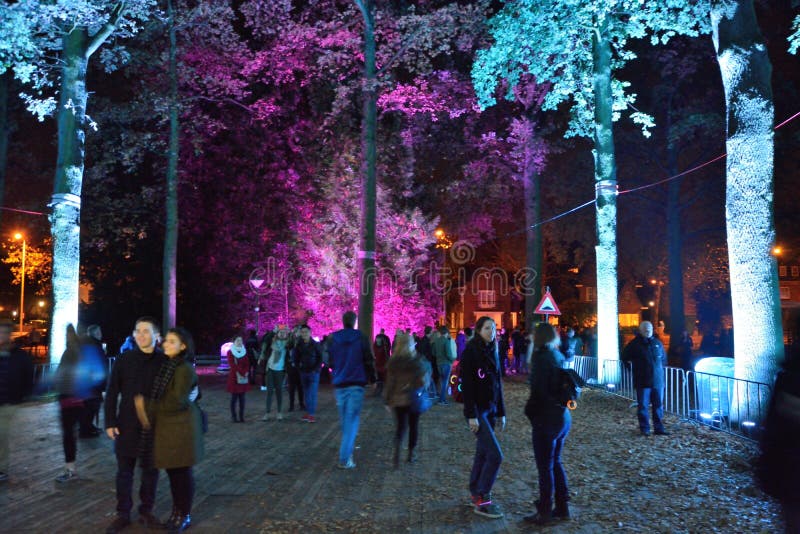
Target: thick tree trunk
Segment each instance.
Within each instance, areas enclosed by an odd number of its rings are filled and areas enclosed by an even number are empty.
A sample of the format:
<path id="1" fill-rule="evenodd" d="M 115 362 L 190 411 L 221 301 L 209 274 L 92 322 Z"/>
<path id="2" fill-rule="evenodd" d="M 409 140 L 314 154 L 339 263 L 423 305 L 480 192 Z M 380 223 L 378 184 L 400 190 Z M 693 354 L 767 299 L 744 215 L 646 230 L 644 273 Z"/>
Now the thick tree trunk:
<path id="1" fill-rule="evenodd" d="M 525 217 L 527 230 L 526 235 L 526 266 L 528 273 L 525 282 L 526 295 L 525 300 L 525 327 L 529 332 L 533 330 L 535 320 L 534 311 L 542 295 L 543 277 L 543 251 L 541 226 L 531 227 L 540 221 L 540 207 L 541 203 L 540 192 L 540 173 L 534 158 L 532 144 L 534 140 L 532 135 L 527 141 L 522 178 L 523 178 L 524 200 Z"/>
<path id="2" fill-rule="evenodd" d="M 361 240 L 358 261 L 359 268 L 358 277 L 359 307 L 358 312 L 359 330 L 373 340 L 374 304 L 374 297 L 376 281 L 375 256 L 376 242 L 376 141 L 377 117 L 376 45 L 374 31 L 374 0 L 356 0 L 364 19 L 364 56 L 365 64 L 363 86 L 363 114 L 362 137 L 363 160 L 362 166 L 361 219 Z"/>
<path id="3" fill-rule="evenodd" d="M 163 267 L 162 320 L 166 328 L 174 327 L 176 323 L 176 300 L 177 296 L 176 281 L 178 230 L 178 177 L 179 143 L 178 96 L 177 85 L 176 34 L 174 7 L 172 0 L 168 0 L 169 38 L 169 64 L 168 68 L 169 76 L 169 136 L 168 159 L 166 182 L 166 216 Z"/>
<path id="4" fill-rule="evenodd" d="M 11 74 L 11 70 L 6 70 L 0 77 L 0 206 L 4 205 L 5 182 L 7 163 L 7 152 L 10 133 L 10 126 L 8 120 L 7 108 L 8 100 L 8 88 Z M 2 218 L 3 213 L 0 209 L 0 221 Z"/>
<path id="5" fill-rule="evenodd" d="M 86 28 L 75 28 L 63 37 L 62 69 L 58 115 L 58 151 L 54 189 L 51 205 L 52 211 L 50 219 L 53 244 L 52 278 L 53 300 L 52 322 L 50 333 L 49 354 L 52 362 L 59 362 L 66 346 L 66 324 L 78 325 L 80 253 L 80 202 L 84 165 L 85 117 L 88 94 L 86 88 L 88 34 Z"/>
<path id="6" fill-rule="evenodd" d="M 783 336 L 780 311 L 777 265 L 771 253 L 775 238 L 773 215 L 773 170 L 774 148 L 773 130 L 774 110 L 771 87 L 771 66 L 755 15 L 752 0 L 728 1 L 712 1 L 711 13 L 714 42 L 726 96 L 727 126 L 726 218 L 734 333 L 735 377 L 772 384 L 778 361 L 784 357 Z"/>
<path id="7" fill-rule="evenodd" d="M 607 359 L 619 359 L 617 265 L 616 228 L 616 199 L 617 189 L 615 155 L 613 135 L 611 73 L 611 51 L 609 42 L 605 38 L 605 23 L 594 36 L 593 43 L 593 80 L 595 120 L 594 148 L 597 240 L 596 251 L 598 338 L 598 381 L 604 383 L 603 361 Z"/>
<path id="8" fill-rule="evenodd" d="M 677 342 L 683 331 L 687 329 L 684 308 L 684 296 L 682 250 L 683 242 L 682 237 L 680 195 L 680 181 L 672 180 L 668 187 L 667 210 L 667 234 L 668 244 L 669 316 L 668 330 L 671 337 L 670 342 Z M 677 148 L 672 142 L 668 148 L 668 172 L 671 177 L 677 174 Z M 666 130 L 669 131 L 669 123 Z"/>

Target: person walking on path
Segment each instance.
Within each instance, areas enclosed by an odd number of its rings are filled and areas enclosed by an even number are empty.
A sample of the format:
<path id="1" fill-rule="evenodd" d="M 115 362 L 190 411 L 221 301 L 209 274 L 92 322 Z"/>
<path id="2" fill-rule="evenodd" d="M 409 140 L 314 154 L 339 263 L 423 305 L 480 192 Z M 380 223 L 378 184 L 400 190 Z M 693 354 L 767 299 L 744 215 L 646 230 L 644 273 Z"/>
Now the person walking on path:
<path id="1" fill-rule="evenodd" d="M 399 467 L 399 460 L 401 443 L 407 428 L 409 433 L 407 462 L 412 462 L 416 460 L 415 448 L 418 440 L 418 422 L 421 414 L 412 410 L 410 396 L 417 388 L 425 388 L 430 380 L 431 370 L 430 366 L 426 359 L 417 353 L 414 339 L 411 335 L 405 334 L 395 342 L 394 354 L 388 362 L 384 398 L 387 405 L 394 413 L 396 421 L 393 455 L 393 465 L 395 469 Z"/>
<path id="2" fill-rule="evenodd" d="M 92 345 L 82 344 L 72 324 L 68 324 L 66 334 L 66 347 L 54 377 L 54 389 L 58 396 L 63 448 L 65 460 L 65 471 L 55 479 L 61 484 L 77 478 L 75 464 L 77 449 L 75 426 L 85 420 L 91 407 L 87 405 L 87 401 L 93 398 L 98 388 L 105 384 L 106 372 L 105 358 Z"/>
<path id="3" fill-rule="evenodd" d="M 162 346 L 168 360 L 163 363 L 155 379 L 148 401 L 141 394 L 135 397 L 137 413 L 146 439 L 152 439 L 152 454 L 145 460 L 159 469 L 165 469 L 169 478 L 173 505 L 171 515 L 164 525 L 170 533 L 181 533 L 191 525 L 191 511 L 195 485 L 192 469 L 203 457 L 202 421 L 199 407 L 189 397 L 198 384 L 198 379 L 191 361 L 194 355 L 193 340 L 188 331 L 178 327 L 168 330 Z"/>
<path id="4" fill-rule="evenodd" d="M 135 468 L 138 460 L 141 472 L 139 522 L 148 527 L 161 528 L 162 524 L 153 514 L 159 473 L 157 468 L 146 465 L 141 461 L 142 455 L 148 454 L 141 441 L 142 428 L 136 413 L 134 398 L 137 394 L 150 394 L 156 377 L 166 357 L 156 346 L 159 329 L 157 322 L 151 317 L 143 317 L 136 320 L 134 332 L 136 348 L 121 355 L 116 361 L 109 380 L 105 402 L 105 428 L 107 436 L 114 441 L 114 448 L 117 459 L 116 490 L 117 498 L 117 517 L 107 529 L 107 534 L 113 534 L 122 530 L 130 524 L 130 515 L 133 504 L 132 494 Z"/>
<path id="5" fill-rule="evenodd" d="M 301 372 L 297 363 L 292 356 L 294 353 L 294 348 L 300 337 L 300 326 L 296 326 L 292 331 L 287 346 L 287 362 L 286 366 L 287 372 L 287 379 L 289 402 L 289 412 L 294 411 L 296 397 L 300 408 L 300 410 L 306 411 L 304 392 L 301 377 Z"/>
<path id="6" fill-rule="evenodd" d="M 99 359 L 103 364 L 101 369 L 102 375 L 97 377 L 90 391 L 90 395 L 84 402 L 85 408 L 83 416 L 79 422 L 79 438 L 95 438 L 103 433 L 101 429 L 95 426 L 94 422 L 99 420 L 99 412 L 103 402 L 103 392 L 107 383 L 108 373 L 107 355 L 102 338 L 102 331 L 100 325 L 92 324 L 86 328 L 86 335 L 80 338 L 81 352 L 94 363 Z"/>
<path id="7" fill-rule="evenodd" d="M 0 482 L 7 481 L 10 464 L 10 453 L 9 440 L 18 406 L 32 393 L 33 387 L 34 368 L 31 360 L 25 352 L 13 344 L 11 340 L 12 326 L 10 322 L 0 322 Z"/>
<path id="8" fill-rule="evenodd" d="M 227 380 L 226 389 L 231 394 L 230 405 L 231 421 L 235 423 L 239 422 L 244 423 L 244 414 L 246 401 L 245 397 L 250 388 L 249 377 L 250 362 L 241 336 L 236 336 L 227 356 L 229 368 L 229 372 Z M 236 409 L 238 403 L 238 419 Z"/>
<path id="9" fill-rule="evenodd" d="M 657 435 L 669 435 L 664 427 L 663 420 L 664 368 L 667 364 L 666 356 L 662 342 L 654 337 L 652 323 L 644 320 L 640 325 L 636 337 L 625 346 L 622 355 L 622 361 L 632 363 L 633 381 L 637 396 L 637 415 L 640 431 L 643 436 L 650 436 L 650 423 L 648 419 L 648 408 L 652 403 L 653 433 Z"/>
<path id="10" fill-rule="evenodd" d="M 312 423 L 316 422 L 315 416 L 316 412 L 318 388 L 319 384 L 321 365 L 323 361 L 323 352 L 320 344 L 311 338 L 311 328 L 307 325 L 302 325 L 299 329 L 299 334 L 292 353 L 292 359 L 299 370 L 305 399 L 304 403 L 306 412 L 301 419 L 306 422 Z"/>
<path id="11" fill-rule="evenodd" d="M 524 410 L 532 425 L 532 443 L 538 474 L 539 498 L 535 502 L 537 512 L 523 518 L 526 522 L 542 525 L 550 523 L 554 519 L 569 519 L 568 502 L 569 498 L 566 474 L 561 461 L 561 455 L 565 440 L 570 430 L 571 418 L 569 410 L 561 404 L 558 394 L 561 383 L 559 378 L 566 359 L 558 350 L 560 340 L 555 328 L 547 323 L 541 323 L 534 329 L 533 340 L 534 348 L 529 365 L 530 372 L 530 396 Z M 553 493 L 555 493 L 555 509 L 553 509 Z"/>
<path id="12" fill-rule="evenodd" d="M 342 434 L 338 460 L 338 467 L 344 469 L 351 469 L 356 467 L 353 457 L 354 444 L 358 433 L 360 414 L 364 397 L 364 389 L 367 384 L 375 381 L 374 359 L 369 339 L 355 328 L 357 317 L 356 312 L 348 311 L 343 314 L 343 329 L 334 332 L 329 338 L 328 350 L 333 371 L 332 383 L 334 387 Z"/>
<path id="13" fill-rule="evenodd" d="M 439 404 L 444 405 L 448 404 L 446 396 L 449 382 L 451 367 L 457 356 L 453 351 L 453 345 L 448 328 L 445 324 L 439 327 L 439 336 L 433 341 L 433 354 L 438 370 L 438 374 L 440 378 L 439 393 Z"/>
<path id="14" fill-rule="evenodd" d="M 392 345 L 389 338 L 385 333 L 385 329 L 381 329 L 380 333 L 376 337 L 373 346 L 373 351 L 375 358 L 375 365 L 377 376 L 377 381 L 374 396 L 381 396 L 383 387 L 384 387 L 386 378 L 386 366 L 391 354 Z"/>
<path id="15" fill-rule="evenodd" d="M 495 426 L 499 422 L 501 432 L 505 428 L 506 419 L 501 376 L 502 372 L 495 344 L 496 326 L 491 317 L 483 316 L 478 319 L 475 329 L 476 335 L 468 344 L 463 354 L 461 363 L 462 391 L 464 406 L 463 412 L 470 430 L 476 437 L 476 449 L 469 481 L 469 489 L 475 513 L 490 518 L 502 518 L 503 514 L 498 505 L 492 502 L 491 491 L 503 460 L 503 455 L 495 434 Z"/>
<path id="16" fill-rule="evenodd" d="M 269 348 L 268 355 L 261 355 L 267 359 L 266 363 L 267 377 L 267 388 L 266 411 L 261 421 L 269 421 L 273 395 L 276 395 L 277 411 L 277 420 L 283 420 L 282 409 L 282 393 L 286 370 L 287 360 L 288 330 L 284 328 L 280 328 L 274 337 Z"/>

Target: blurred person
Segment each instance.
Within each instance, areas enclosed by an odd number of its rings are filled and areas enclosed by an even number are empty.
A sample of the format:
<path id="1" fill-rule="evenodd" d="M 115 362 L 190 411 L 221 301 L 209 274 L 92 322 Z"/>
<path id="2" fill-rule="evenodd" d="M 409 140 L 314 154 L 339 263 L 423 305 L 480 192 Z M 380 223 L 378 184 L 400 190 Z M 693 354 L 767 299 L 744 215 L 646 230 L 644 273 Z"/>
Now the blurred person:
<path id="1" fill-rule="evenodd" d="M 296 326 L 291 332 L 287 345 L 287 353 L 286 366 L 288 390 L 289 402 L 289 407 L 288 411 L 294 411 L 295 401 L 295 397 L 297 397 L 300 409 L 304 411 L 306 410 L 304 393 L 299 366 L 292 357 L 294 347 L 299 339 L 299 335 L 300 326 Z"/>
<path id="2" fill-rule="evenodd" d="M 643 436 L 650 436 L 650 423 L 648 417 L 648 408 L 652 403 L 653 433 L 657 435 L 668 435 L 663 423 L 664 368 L 667 364 L 666 356 L 663 345 L 653 334 L 653 324 L 648 321 L 643 321 L 640 325 L 635 338 L 626 345 L 622 354 L 622 361 L 631 363 L 633 372 L 633 383 L 637 396 L 637 415 L 640 431 Z"/>
<path id="3" fill-rule="evenodd" d="M 122 354 L 128 351 L 133 350 L 136 348 L 135 340 L 133 335 L 128 335 L 125 339 L 119 350 L 119 354 Z"/>
<path id="4" fill-rule="evenodd" d="M 407 428 L 408 430 L 408 449 L 407 462 L 414 462 L 416 458 L 415 450 L 418 439 L 418 425 L 421 414 L 411 408 L 410 394 L 419 388 L 425 388 L 430 380 L 431 368 L 427 360 L 416 352 L 416 344 L 412 336 L 406 334 L 396 339 L 394 352 L 387 365 L 386 382 L 384 397 L 387 406 L 393 411 L 396 422 L 396 428 L 394 437 L 393 464 L 394 468 L 399 468 L 400 447 Z"/>
<path id="5" fill-rule="evenodd" d="M 246 402 L 245 397 L 250 388 L 248 373 L 249 372 L 250 364 L 247 354 L 247 350 L 244 345 L 242 336 L 236 336 L 227 354 L 227 358 L 229 367 L 229 372 L 226 385 L 226 391 L 231 393 L 230 406 L 231 420 L 235 423 L 239 422 L 244 423 L 244 414 Z M 236 409 L 238 403 L 238 419 Z"/>
<path id="6" fill-rule="evenodd" d="M 580 337 L 576 336 L 573 327 L 567 327 L 565 331 L 561 346 L 564 363 L 565 368 L 574 368 L 575 362 L 574 358 L 583 354 L 583 343 Z"/>
<path id="7" fill-rule="evenodd" d="M 300 373 L 302 388 L 305 398 L 304 404 L 306 411 L 301 420 L 311 423 L 316 423 L 315 416 L 316 412 L 318 388 L 319 383 L 321 366 L 323 362 L 323 354 L 322 347 L 311 336 L 311 328 L 307 325 L 302 325 L 299 329 L 298 338 L 292 352 L 292 359 L 295 363 Z"/>
<path id="8" fill-rule="evenodd" d="M 670 344 L 668 352 L 668 358 L 670 365 L 682 368 L 687 371 L 692 371 L 694 363 L 693 350 L 693 342 L 687 330 L 683 330 L 680 339 L 675 336 L 670 339 Z"/>
<path id="9" fill-rule="evenodd" d="M 11 340 L 12 325 L 8 322 L 0 322 L 0 482 L 8 480 L 8 474 L 10 466 L 10 453 L 9 440 L 18 406 L 32 393 L 33 389 L 34 368 L 31 360 L 25 352 L 13 344 Z"/>
<path id="10" fill-rule="evenodd" d="M 66 332 L 66 349 L 62 356 L 54 377 L 54 389 L 58 396 L 63 448 L 65 459 L 65 468 L 63 473 L 55 478 L 58 483 L 68 482 L 77 478 L 75 466 L 77 447 L 75 432 L 75 425 L 87 419 L 87 413 L 91 408 L 87 401 L 93 400 L 98 387 L 104 385 L 106 376 L 105 360 L 92 344 L 81 342 L 72 324 L 68 324 Z"/>
<path id="11" fill-rule="evenodd" d="M 539 323 L 534 330 L 530 364 L 530 395 L 524 411 L 531 422 L 532 443 L 538 475 L 539 498 L 535 502 L 537 510 L 535 514 L 523 517 L 524 521 L 541 525 L 550 523 L 554 518 L 563 519 L 569 518 L 568 502 L 569 498 L 566 474 L 561 461 L 563 446 L 570 429 L 571 417 L 569 410 L 561 404 L 559 397 L 560 379 L 560 370 L 565 364 L 565 356 L 559 352 L 560 339 L 554 327 L 547 323 Z M 553 509 L 553 494 L 555 494 L 555 509 Z"/>
<path id="12" fill-rule="evenodd" d="M 438 368 L 438 374 L 440 378 L 439 393 L 439 404 L 444 405 L 448 404 L 446 397 L 451 368 L 456 356 L 454 352 L 448 327 L 443 325 L 438 328 L 439 335 L 433 343 L 433 351 L 435 362 Z"/>
<path id="13" fill-rule="evenodd" d="M 456 359 L 460 361 L 461 355 L 466 346 L 467 341 L 467 337 L 464 330 L 460 330 L 456 336 L 455 341 L 457 349 L 456 352 Z"/>
<path id="14" fill-rule="evenodd" d="M 132 494 L 135 468 L 138 460 L 141 473 L 140 491 L 139 522 L 148 527 L 161 528 L 162 524 L 153 514 L 159 473 L 157 468 L 142 462 L 142 458 L 151 453 L 142 442 L 142 427 L 136 412 L 134 397 L 140 393 L 148 397 L 161 367 L 168 358 L 155 346 L 160 330 L 157 321 L 151 317 L 141 317 L 135 322 L 134 336 L 137 348 L 119 355 L 112 369 L 105 400 L 105 424 L 107 436 L 114 441 L 114 448 L 117 460 L 116 486 L 117 506 L 117 517 L 107 529 L 107 534 L 114 534 L 129 526 L 133 499 Z"/>
<path id="15" fill-rule="evenodd" d="M 370 341 L 364 334 L 355 329 L 357 314 L 351 310 L 342 315 L 343 328 L 331 334 L 328 340 L 328 350 L 333 371 L 332 383 L 335 389 L 336 402 L 339 414 L 342 435 L 338 459 L 338 467 L 342 469 L 351 469 L 356 467 L 353 457 L 354 446 L 358 431 L 365 386 L 375 381 L 374 358 L 372 354 Z"/>
<path id="16" fill-rule="evenodd" d="M 377 335 L 373 344 L 373 351 L 375 358 L 375 366 L 377 375 L 377 379 L 375 392 L 375 396 L 380 396 L 386 379 L 386 366 L 391 354 L 391 344 L 388 337 L 385 333 L 385 329 L 381 329 L 379 334 Z"/>
<path id="17" fill-rule="evenodd" d="M 244 344 L 247 351 L 248 363 L 249 361 L 248 377 L 251 385 L 255 385 L 255 376 L 257 363 L 259 355 L 259 341 L 255 330 L 250 330 L 248 337 L 245 341 Z"/>
<path id="18" fill-rule="evenodd" d="M 476 335 L 468 344 L 463 354 L 461 363 L 462 391 L 464 406 L 463 412 L 470 430 L 476 437 L 476 449 L 469 481 L 469 489 L 475 514 L 491 518 L 502 518 L 503 514 L 499 506 L 492 502 L 491 492 L 503 459 L 503 454 L 495 434 L 495 426 L 499 421 L 500 431 L 505 429 L 506 419 L 502 385 L 502 372 L 495 341 L 496 333 L 496 325 L 490 317 L 483 316 L 478 319 L 475 327 Z"/>
<path id="19" fill-rule="evenodd" d="M 191 525 L 191 512 L 195 486 L 192 467 L 202 459 L 204 453 L 201 414 L 198 406 L 191 399 L 191 392 L 198 387 L 198 378 L 191 362 L 194 352 L 194 346 L 191 334 L 183 328 L 177 327 L 167 331 L 162 346 L 167 359 L 162 365 L 153 383 L 153 388 L 147 400 L 142 394 L 135 397 L 136 410 L 146 439 L 152 440 L 152 455 L 146 460 L 157 468 L 166 470 L 169 479 L 173 505 L 171 514 L 164 524 L 169 533 L 181 533 Z"/>
<path id="20" fill-rule="evenodd" d="M 103 394 L 106 385 L 108 372 L 107 356 L 104 343 L 102 341 L 102 331 L 99 325 L 94 324 L 87 327 L 86 335 L 80 339 L 83 352 L 92 352 L 92 358 L 97 357 L 103 362 L 103 375 L 95 384 L 91 390 L 89 398 L 84 400 L 85 409 L 83 416 L 79 422 L 79 437 L 84 438 L 94 438 L 104 433 L 101 429 L 95 426 L 95 421 L 99 421 L 98 415 L 103 401 Z"/>
<path id="21" fill-rule="evenodd" d="M 271 348 L 271 344 L 275 334 L 274 330 L 268 330 L 262 337 L 260 344 L 260 351 L 256 366 L 255 377 L 256 385 L 260 387 L 261 391 L 266 391 L 266 363 L 269 357 Z"/>

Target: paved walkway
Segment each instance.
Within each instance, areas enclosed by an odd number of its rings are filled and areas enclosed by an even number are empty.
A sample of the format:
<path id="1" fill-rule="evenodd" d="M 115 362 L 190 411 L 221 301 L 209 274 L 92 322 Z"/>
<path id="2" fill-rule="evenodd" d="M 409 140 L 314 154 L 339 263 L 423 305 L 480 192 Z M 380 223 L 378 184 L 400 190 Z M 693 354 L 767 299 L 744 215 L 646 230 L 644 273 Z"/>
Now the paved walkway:
<path id="1" fill-rule="evenodd" d="M 192 532 L 384 532 L 446 532 L 479 533 L 529 531 L 520 518 L 530 512 L 536 486 L 528 423 L 520 415 L 527 389 L 523 384 L 506 383 L 511 427 L 500 439 L 507 455 L 493 495 L 507 513 L 503 521 L 477 517 L 468 506 L 466 484 L 475 444 L 461 417 L 461 405 L 435 406 L 421 419 L 420 462 L 390 470 L 392 419 L 378 399 L 366 397 L 355 457 L 357 468 L 346 472 L 335 468 L 340 434 L 331 386 L 321 386 L 318 424 L 302 423 L 297 412 L 289 413 L 284 421 L 261 422 L 266 394 L 257 390 L 247 394 L 246 425 L 230 423 L 224 386 L 219 376 L 205 375 L 200 378 L 204 393 L 203 405 L 210 415 L 210 429 L 206 437 L 206 459 L 195 468 L 197 484 Z M 64 466 L 56 403 L 30 404 L 20 411 L 12 444 L 11 480 L 0 484 L 0 532 L 101 532 L 113 518 L 116 500 L 114 486 L 115 462 L 110 441 L 104 437 L 79 441 L 78 480 L 63 485 L 53 481 Z M 620 510 L 604 510 L 598 491 L 616 499 L 626 497 L 605 492 L 618 492 L 608 471 L 618 467 L 591 463 L 601 453 L 586 450 L 597 424 L 616 424 L 627 433 L 614 443 L 592 444 L 602 450 L 621 448 L 620 466 L 624 469 L 636 451 L 652 449 L 652 443 L 639 439 L 626 401 L 590 391 L 587 402 L 596 404 L 598 412 L 608 414 L 608 423 L 587 419 L 599 417 L 587 410 L 585 419 L 577 413 L 565 456 L 573 493 L 574 520 L 547 530 L 553 532 L 647 531 L 626 521 L 640 513 L 630 507 Z M 775 507 L 758 496 L 729 505 L 737 508 L 761 506 L 764 517 L 759 524 L 768 531 L 778 524 Z M 653 487 L 652 503 L 639 503 L 649 507 L 675 504 L 685 493 L 680 479 L 670 482 L 676 494 L 663 499 Z M 168 482 L 163 474 L 159 483 L 156 513 L 166 517 L 171 506 Z M 659 532 L 691 531 L 676 518 Z M 648 471 L 676 470 L 660 461 Z M 636 489 L 635 499 L 651 498 Z M 585 469 L 586 476 L 572 476 L 577 469 Z M 129 532 L 145 532 L 135 525 Z"/>

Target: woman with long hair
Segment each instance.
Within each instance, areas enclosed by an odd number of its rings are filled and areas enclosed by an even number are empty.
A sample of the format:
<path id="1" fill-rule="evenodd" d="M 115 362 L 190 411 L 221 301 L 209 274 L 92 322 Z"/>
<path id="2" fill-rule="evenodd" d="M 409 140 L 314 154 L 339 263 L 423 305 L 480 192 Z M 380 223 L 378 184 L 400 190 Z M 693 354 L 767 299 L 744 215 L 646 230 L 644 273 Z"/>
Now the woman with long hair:
<path id="1" fill-rule="evenodd" d="M 231 393 L 230 408 L 232 422 L 236 423 L 239 422 L 244 423 L 245 396 L 250 388 L 248 373 L 250 365 L 247 355 L 247 350 L 243 342 L 242 336 L 236 336 L 233 341 L 233 344 L 228 352 L 227 357 L 229 368 L 229 373 L 226 385 L 226 390 Z M 238 420 L 237 418 L 236 407 L 238 403 Z"/>
<path id="2" fill-rule="evenodd" d="M 192 502 L 195 488 L 192 467 L 203 458 L 202 418 L 199 407 L 189 398 L 199 381 L 190 361 L 194 354 L 193 338 L 185 329 L 177 327 L 169 330 L 164 338 L 162 348 L 168 359 L 159 369 L 147 402 L 141 394 L 134 399 L 138 416 L 143 428 L 143 443 L 152 439 L 152 447 L 142 446 L 143 451 L 152 451 L 152 457 L 144 457 L 143 461 L 167 472 L 173 501 L 172 513 L 165 526 L 170 533 L 181 533 L 190 526 Z"/>
<path id="3" fill-rule="evenodd" d="M 530 397 L 524 410 L 532 425 L 532 441 L 539 482 L 539 499 L 535 501 L 537 513 L 524 517 L 524 521 L 541 525 L 549 523 L 554 519 L 569 519 L 567 478 L 561 460 L 561 454 L 565 440 L 570 429 L 571 417 L 568 409 L 562 405 L 558 395 L 560 384 L 560 375 L 565 359 L 559 350 L 560 339 L 554 327 L 547 323 L 541 323 L 536 326 L 533 336 L 533 348 L 530 354 Z M 555 508 L 553 508 L 553 494 L 555 494 Z"/>
<path id="4" fill-rule="evenodd" d="M 287 361 L 287 355 L 289 348 L 289 330 L 285 328 L 279 328 L 276 333 L 266 354 L 261 356 L 266 359 L 266 374 L 267 389 L 266 412 L 262 420 L 269 421 L 273 395 L 276 395 L 277 411 L 277 420 L 283 420 L 282 409 L 282 393 L 283 385 L 286 373 Z"/>
<path id="5" fill-rule="evenodd" d="M 475 329 L 476 335 L 468 343 L 463 353 L 461 363 L 462 393 L 464 404 L 464 414 L 470 430 L 476 437 L 476 450 L 469 482 L 471 500 L 476 514 L 491 518 L 503 518 L 501 508 L 492 502 L 491 491 L 503 459 L 502 451 L 495 435 L 495 426 L 499 423 L 501 432 L 505 427 L 506 420 L 502 386 L 502 372 L 495 343 L 496 327 L 494 320 L 487 316 L 478 318 Z"/>
<path id="6" fill-rule="evenodd" d="M 412 462 L 416 460 L 415 448 L 417 444 L 420 413 L 413 411 L 411 405 L 410 394 L 419 388 L 426 388 L 430 380 L 431 368 L 425 357 L 416 353 L 416 343 L 411 335 L 404 333 L 396 335 L 393 356 L 389 358 L 386 370 L 386 382 L 384 390 L 384 398 L 387 405 L 394 413 L 396 421 L 396 429 L 394 439 L 393 468 L 399 467 L 400 444 L 408 427 L 409 434 L 407 462 Z"/>

